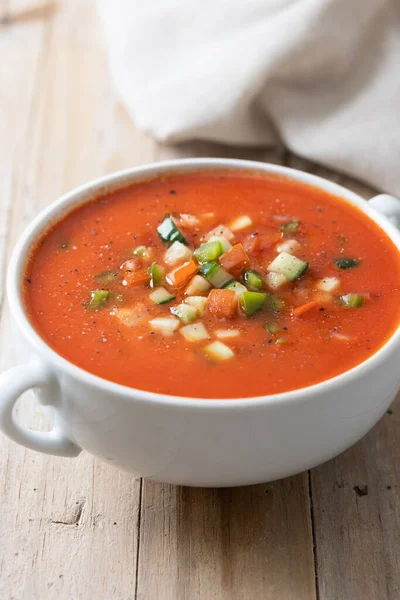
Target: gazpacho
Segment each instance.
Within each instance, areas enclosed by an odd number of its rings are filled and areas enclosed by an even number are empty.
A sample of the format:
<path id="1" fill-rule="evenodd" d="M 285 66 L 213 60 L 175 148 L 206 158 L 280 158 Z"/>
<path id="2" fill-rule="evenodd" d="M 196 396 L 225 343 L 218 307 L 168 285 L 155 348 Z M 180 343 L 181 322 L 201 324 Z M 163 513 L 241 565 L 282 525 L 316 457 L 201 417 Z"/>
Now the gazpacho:
<path id="1" fill-rule="evenodd" d="M 386 234 L 359 209 L 322 191 L 288 179 L 257 173 L 212 170 L 182 174 L 172 174 L 141 182 L 91 201 L 76 209 L 46 232 L 33 250 L 24 277 L 24 297 L 27 313 L 37 331 L 53 350 L 82 369 L 113 382 L 153 392 L 201 398 L 236 398 L 275 394 L 315 384 L 349 370 L 376 352 L 398 328 L 400 307 L 400 254 Z"/>

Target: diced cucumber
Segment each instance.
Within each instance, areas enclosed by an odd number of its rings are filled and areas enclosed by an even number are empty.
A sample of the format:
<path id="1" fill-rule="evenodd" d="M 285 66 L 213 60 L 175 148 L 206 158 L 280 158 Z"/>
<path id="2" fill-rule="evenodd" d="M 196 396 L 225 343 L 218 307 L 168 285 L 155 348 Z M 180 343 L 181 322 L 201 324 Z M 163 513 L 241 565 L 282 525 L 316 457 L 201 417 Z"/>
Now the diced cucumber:
<path id="1" fill-rule="evenodd" d="M 336 259 L 334 262 L 338 268 L 342 269 L 343 270 L 351 268 L 353 268 L 359 265 L 359 264 L 358 260 L 351 258 L 339 258 L 341 259 Z"/>
<path id="2" fill-rule="evenodd" d="M 266 293 L 266 308 L 267 308 L 276 312 L 279 312 L 283 310 L 285 306 L 285 304 L 283 300 L 274 294 L 270 293 Z"/>
<path id="3" fill-rule="evenodd" d="M 199 317 L 199 313 L 197 309 L 193 306 L 186 304 L 180 304 L 170 309 L 170 310 L 173 315 L 179 318 L 179 319 L 184 325 L 191 323 Z"/>
<path id="4" fill-rule="evenodd" d="M 243 279 L 246 286 L 249 290 L 254 291 L 258 291 L 262 289 L 263 285 L 263 280 L 260 274 L 254 270 L 250 269 L 245 271 L 243 275 Z"/>
<path id="5" fill-rule="evenodd" d="M 222 235 L 213 235 L 215 236 L 211 236 L 208 240 L 209 242 L 218 241 L 221 243 L 223 250 L 224 253 L 230 250 L 232 247 L 231 243 L 229 242 L 227 238 Z"/>
<path id="6" fill-rule="evenodd" d="M 160 265 L 156 264 L 158 263 L 154 263 L 150 266 L 149 270 L 150 276 L 150 287 L 155 288 L 161 286 L 164 281 L 165 277 L 165 272 L 166 272 L 165 268 Z"/>
<path id="7" fill-rule="evenodd" d="M 86 308 L 89 310 L 98 310 L 104 307 L 108 300 L 110 296 L 110 292 L 106 290 L 94 290 L 90 292 L 90 300 Z"/>
<path id="8" fill-rule="evenodd" d="M 113 308 L 112 314 L 124 325 L 128 327 L 135 327 L 143 323 L 145 319 L 144 307 L 141 305 L 135 307 L 131 307 Z"/>
<path id="9" fill-rule="evenodd" d="M 206 234 L 205 239 L 208 240 L 216 236 L 222 236 L 227 239 L 230 243 L 234 243 L 235 239 L 235 237 L 233 233 L 229 228 L 224 225 L 219 225 Z"/>
<path id="10" fill-rule="evenodd" d="M 227 346 L 223 343 L 219 341 L 216 341 L 209 344 L 202 349 L 203 353 L 210 358 L 215 361 L 221 361 L 230 359 L 234 356 L 234 352 Z"/>
<path id="11" fill-rule="evenodd" d="M 274 290 L 278 289 L 287 283 L 288 283 L 288 279 L 283 275 L 278 273 L 271 272 L 267 274 L 266 278 L 266 282 L 270 289 Z"/>
<path id="12" fill-rule="evenodd" d="M 264 305 L 266 300 L 266 294 L 258 292 L 247 291 L 242 293 L 239 299 L 241 307 L 247 316 L 252 316 L 256 312 L 261 309 Z"/>
<path id="13" fill-rule="evenodd" d="M 359 308 L 363 306 L 364 302 L 365 299 L 363 295 L 353 293 L 349 293 L 351 294 L 344 295 L 340 297 L 340 300 L 343 305 L 347 308 Z"/>
<path id="14" fill-rule="evenodd" d="M 210 338 L 208 332 L 203 323 L 199 322 L 191 324 L 185 326 L 180 329 L 180 333 L 184 336 L 187 341 L 194 342 L 203 341 Z"/>
<path id="15" fill-rule="evenodd" d="M 147 247 L 143 245 L 138 247 L 133 250 L 133 255 L 142 257 L 146 257 L 147 253 Z"/>
<path id="16" fill-rule="evenodd" d="M 270 334 L 274 335 L 278 332 L 280 331 L 280 327 L 277 323 L 271 322 L 267 322 L 264 326 L 265 330 L 269 332 Z"/>
<path id="17" fill-rule="evenodd" d="M 153 291 L 149 296 L 150 299 L 156 304 L 161 305 L 166 303 L 174 299 L 176 297 L 163 287 L 159 287 Z"/>
<path id="18" fill-rule="evenodd" d="M 277 245 L 277 248 L 276 248 L 279 253 L 281 252 L 285 252 L 292 255 L 296 253 L 300 248 L 300 245 L 298 241 L 293 239 L 289 239 L 291 240 L 285 240 Z"/>
<path id="19" fill-rule="evenodd" d="M 280 228 L 280 230 L 284 233 L 288 233 L 292 234 L 297 232 L 299 228 L 300 224 L 298 220 L 294 219 L 290 221 L 282 224 Z"/>
<path id="20" fill-rule="evenodd" d="M 336 290 L 337 290 L 340 285 L 340 280 L 334 277 L 327 277 L 317 282 L 316 287 L 320 290 L 326 292 L 332 292 Z"/>
<path id="21" fill-rule="evenodd" d="M 109 285 L 116 281 L 119 277 L 120 275 L 117 271 L 111 270 L 107 270 L 102 272 L 95 275 L 95 279 L 102 283 L 102 284 Z"/>
<path id="22" fill-rule="evenodd" d="M 215 261 L 218 257 L 222 255 L 224 251 L 221 243 L 218 239 L 214 241 L 209 241 L 201 245 L 194 253 L 194 257 L 199 264 L 206 263 L 211 261 Z"/>
<path id="23" fill-rule="evenodd" d="M 183 244 L 188 245 L 188 242 L 175 224 L 171 216 L 167 215 L 157 229 L 160 239 L 164 242 L 170 245 L 177 240 Z"/>
<path id="24" fill-rule="evenodd" d="M 149 321 L 150 328 L 154 331 L 160 333 L 165 336 L 170 336 L 174 334 L 178 329 L 180 325 L 180 320 L 173 317 L 159 317 L 161 318 L 156 318 Z"/>
<path id="25" fill-rule="evenodd" d="M 214 287 L 221 288 L 227 283 L 232 280 L 232 276 L 219 264 L 215 262 L 207 262 L 200 267 L 200 272 Z"/>
<path id="26" fill-rule="evenodd" d="M 237 329 L 219 329 L 214 331 L 214 333 L 217 338 L 221 339 L 225 339 L 237 337 L 240 335 L 240 331 Z"/>
<path id="27" fill-rule="evenodd" d="M 190 296 L 185 299 L 185 303 L 186 303 L 196 308 L 200 316 L 204 314 L 207 304 L 208 301 L 206 297 L 202 296 Z"/>
<path id="28" fill-rule="evenodd" d="M 230 227 L 231 231 L 235 232 L 246 228 L 252 225 L 252 220 L 249 216 L 245 215 L 239 217 L 232 222 L 229 227 Z"/>
<path id="29" fill-rule="evenodd" d="M 165 254 L 165 263 L 171 266 L 175 266 L 182 263 L 189 261 L 192 257 L 192 251 L 185 245 L 179 241 L 174 241 L 168 249 Z"/>
<path id="30" fill-rule="evenodd" d="M 234 280 L 229 282 L 222 287 L 225 289 L 229 289 L 235 291 L 235 292 L 239 297 L 242 293 L 247 291 L 247 289 L 244 285 L 237 281 Z"/>
<path id="31" fill-rule="evenodd" d="M 268 267 L 268 271 L 278 273 L 285 276 L 290 282 L 294 281 L 302 275 L 308 267 L 308 263 L 299 259 L 296 257 L 282 251 Z"/>
<path id="32" fill-rule="evenodd" d="M 185 291 L 185 295 L 192 295 L 197 296 L 205 294 L 211 289 L 211 285 L 205 278 L 200 275 L 195 275 L 190 281 Z"/>

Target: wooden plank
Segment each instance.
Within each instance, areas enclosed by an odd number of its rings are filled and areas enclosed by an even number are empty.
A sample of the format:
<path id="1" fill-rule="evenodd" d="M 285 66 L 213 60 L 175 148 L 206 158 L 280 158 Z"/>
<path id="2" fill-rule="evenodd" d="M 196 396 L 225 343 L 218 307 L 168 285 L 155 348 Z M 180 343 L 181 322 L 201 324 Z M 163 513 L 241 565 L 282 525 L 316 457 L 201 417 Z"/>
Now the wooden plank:
<path id="1" fill-rule="evenodd" d="M 82 0 L 59 4 L 57 12 L 43 23 L 38 19 L 11 24 L 0 40 L 10 66 L 4 76 L 8 86 L 6 110 L 0 112 L 1 138 L 15 143 L 12 166 L 8 160 L 9 145 L 0 161 L 7 178 L 2 177 L 1 232 L 7 239 L 7 258 L 18 235 L 29 220 L 43 207 L 69 188 L 90 178 L 115 169 L 152 160 L 154 153 L 154 143 L 136 132 L 123 110 L 117 105 L 109 81 L 93 4 Z M 0 598 L 42 598 L 50 599 L 133 598 L 135 593 L 138 517 L 140 482 L 127 473 L 120 472 L 85 454 L 71 460 L 48 457 L 24 450 L 0 436 L 1 507 Z M 19 411 L 21 421 L 26 425 L 45 430 L 48 425 L 28 396 L 21 401 Z M 10 354 L 10 335 L 8 315 L 2 317 L 0 367 L 6 368 L 16 360 Z"/>

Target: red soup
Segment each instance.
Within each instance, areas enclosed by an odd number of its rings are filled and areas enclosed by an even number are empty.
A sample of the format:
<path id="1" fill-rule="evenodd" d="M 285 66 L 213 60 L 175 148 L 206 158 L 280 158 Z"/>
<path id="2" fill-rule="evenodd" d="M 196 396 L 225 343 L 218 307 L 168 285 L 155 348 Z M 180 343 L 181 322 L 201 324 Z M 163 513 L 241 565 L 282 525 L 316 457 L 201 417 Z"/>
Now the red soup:
<path id="1" fill-rule="evenodd" d="M 398 327 L 400 302 L 400 263 L 397 249 L 382 230 L 357 209 L 337 198 L 305 185 L 260 174 L 213 171 L 162 177 L 104 196 L 77 209 L 48 231 L 34 250 L 26 270 L 24 293 L 27 311 L 36 330 L 56 352 L 84 370 L 120 384 L 159 393 L 204 398 L 230 398 L 268 395 L 308 386 L 336 376 L 368 358 L 382 346 Z"/>

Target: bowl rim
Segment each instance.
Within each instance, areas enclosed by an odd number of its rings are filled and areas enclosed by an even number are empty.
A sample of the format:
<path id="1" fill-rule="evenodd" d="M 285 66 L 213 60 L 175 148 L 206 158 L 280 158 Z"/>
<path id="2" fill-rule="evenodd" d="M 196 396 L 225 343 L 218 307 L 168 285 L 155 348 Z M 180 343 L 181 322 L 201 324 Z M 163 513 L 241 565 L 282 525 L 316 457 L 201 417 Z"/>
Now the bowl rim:
<path id="1" fill-rule="evenodd" d="M 14 248 L 10 261 L 7 274 L 7 295 L 11 312 L 22 334 L 26 336 L 41 359 L 46 361 L 57 371 L 65 372 L 73 378 L 105 391 L 133 400 L 192 409 L 236 409 L 275 406 L 279 404 L 305 401 L 312 395 L 336 391 L 342 386 L 353 382 L 372 369 L 379 367 L 400 344 L 400 324 L 383 345 L 372 355 L 354 367 L 331 378 L 309 386 L 276 394 L 238 398 L 204 398 L 168 395 L 126 386 L 95 375 L 67 360 L 50 347 L 34 328 L 25 312 L 21 292 L 21 279 L 26 263 L 27 252 L 34 241 L 51 221 L 56 222 L 74 208 L 100 196 L 102 188 L 112 187 L 113 191 L 126 187 L 138 180 L 170 173 L 182 173 L 220 169 L 259 172 L 280 176 L 312 186 L 336 196 L 357 207 L 382 229 L 400 251 L 400 231 L 385 217 L 370 207 L 362 197 L 342 186 L 319 176 L 281 165 L 238 159 L 210 158 L 189 158 L 155 162 L 121 170 L 92 180 L 69 191 L 47 206 L 34 218 L 21 234 Z"/>

